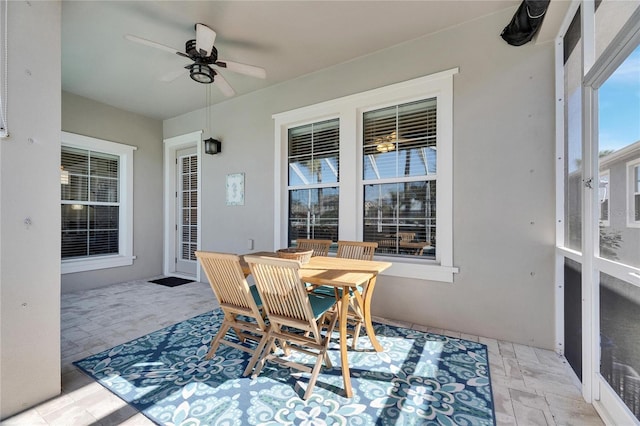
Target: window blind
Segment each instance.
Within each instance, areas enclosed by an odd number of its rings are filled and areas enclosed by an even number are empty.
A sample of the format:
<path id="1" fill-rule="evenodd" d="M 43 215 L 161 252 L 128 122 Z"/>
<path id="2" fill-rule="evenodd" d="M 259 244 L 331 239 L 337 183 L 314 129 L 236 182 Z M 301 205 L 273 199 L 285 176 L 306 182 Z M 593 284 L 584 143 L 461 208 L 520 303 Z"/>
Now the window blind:
<path id="1" fill-rule="evenodd" d="M 64 177 L 61 181 L 61 206 L 62 258 L 86 257 L 119 253 L 119 156 L 69 147 L 63 147 L 61 151 L 61 165 Z"/>
<path id="2" fill-rule="evenodd" d="M 379 242 L 378 252 L 393 255 L 435 257 L 437 161 L 437 99 L 426 99 L 366 112 L 362 116 L 363 132 L 364 230 L 364 240 Z"/>
<path id="3" fill-rule="evenodd" d="M 298 238 L 332 239 L 337 242 L 338 232 L 338 188 L 336 184 L 339 182 L 339 119 L 332 119 L 292 128 L 288 130 L 288 166 L 289 202 L 288 239 L 289 245 L 293 246 Z"/>

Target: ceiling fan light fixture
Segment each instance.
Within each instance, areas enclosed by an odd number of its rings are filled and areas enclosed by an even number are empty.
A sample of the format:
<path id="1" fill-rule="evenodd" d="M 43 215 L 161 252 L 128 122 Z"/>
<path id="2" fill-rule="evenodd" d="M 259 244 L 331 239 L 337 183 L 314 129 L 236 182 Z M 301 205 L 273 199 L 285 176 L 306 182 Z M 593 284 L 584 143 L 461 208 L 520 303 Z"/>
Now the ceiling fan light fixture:
<path id="1" fill-rule="evenodd" d="M 376 151 L 383 153 L 389 152 L 395 150 L 395 144 L 390 142 L 382 142 L 384 143 L 379 143 L 376 147 Z"/>
<path id="2" fill-rule="evenodd" d="M 241 74 L 262 79 L 266 79 L 266 71 L 262 68 L 251 65 L 222 60 L 218 62 L 218 51 L 214 45 L 216 38 L 216 32 L 204 24 L 198 23 L 195 27 L 197 37 L 186 41 L 184 52 L 165 45 L 129 34 L 124 36 L 127 40 L 175 54 L 181 57 L 190 59 L 193 63 L 186 65 L 183 69 L 188 69 L 191 79 L 202 84 L 209 84 L 214 83 L 226 97 L 234 96 L 235 92 L 226 80 L 223 75 L 217 72 L 217 67 Z M 184 73 L 184 70 L 176 70 L 160 78 L 161 81 L 170 82 L 174 80 Z"/>
<path id="3" fill-rule="evenodd" d="M 200 83 L 207 84 L 213 83 L 214 79 L 215 73 L 211 68 L 206 65 L 196 63 L 189 67 L 190 71 L 190 77 L 195 81 Z"/>
<path id="4" fill-rule="evenodd" d="M 375 139 L 376 149 L 378 152 L 385 153 L 395 150 L 396 147 L 394 143 L 398 140 L 396 131 L 395 130 L 389 134 L 383 137 L 379 137 Z"/>

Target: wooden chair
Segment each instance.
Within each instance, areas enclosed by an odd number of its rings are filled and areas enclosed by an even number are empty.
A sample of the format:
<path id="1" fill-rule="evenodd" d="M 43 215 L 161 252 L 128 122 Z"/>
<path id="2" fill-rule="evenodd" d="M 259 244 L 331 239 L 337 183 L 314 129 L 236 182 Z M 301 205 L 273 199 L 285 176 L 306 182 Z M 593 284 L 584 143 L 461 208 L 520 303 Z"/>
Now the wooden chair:
<path id="1" fill-rule="evenodd" d="M 337 258 L 346 258 L 362 260 L 373 260 L 374 253 L 378 246 L 378 242 L 339 241 L 338 242 Z M 358 298 L 352 293 L 350 299 L 348 323 L 353 326 L 353 330 L 348 330 L 347 333 L 352 335 L 352 349 L 356 349 L 358 338 L 364 322 L 363 306 L 357 300 L 363 300 L 367 287 L 356 289 L 362 294 L 362 298 Z M 340 296 L 336 293 L 336 298 Z"/>
<path id="2" fill-rule="evenodd" d="M 404 241 L 408 242 L 414 240 L 415 238 L 415 232 L 399 232 L 396 234 L 399 240 L 400 241 Z"/>
<path id="3" fill-rule="evenodd" d="M 330 247 L 333 242 L 332 240 L 308 239 L 297 239 L 297 247 L 309 250 L 313 250 L 312 256 L 327 256 Z M 305 284 L 307 287 L 307 291 L 311 291 L 315 290 L 319 286 L 314 286 L 310 284 L 306 283 Z"/>
<path id="4" fill-rule="evenodd" d="M 331 334 L 337 319 L 337 311 L 331 309 L 335 304 L 335 298 L 308 294 L 299 274 L 300 262 L 293 260 L 253 256 L 244 256 L 249 266 L 262 300 L 270 325 L 265 338 L 260 344 L 257 350 L 262 352 L 252 377 L 259 375 L 266 362 L 273 361 L 311 374 L 303 399 L 307 399 L 311 395 L 323 361 L 329 368 L 333 367 L 327 352 Z M 294 350 L 317 357 L 313 369 L 305 365 L 291 361 L 276 355 L 275 348 L 275 340 L 286 343 L 287 349 Z M 322 327 L 328 315 L 329 324 L 326 333 L 322 335 Z"/>
<path id="5" fill-rule="evenodd" d="M 338 247 L 337 258 L 346 258 L 362 260 L 373 260 L 373 256 L 378 245 L 378 242 L 338 241 Z M 308 288 L 309 291 L 313 291 L 319 294 L 326 295 L 333 293 L 336 298 L 339 298 L 339 291 L 337 288 L 328 286 L 313 286 Z"/>
<path id="6" fill-rule="evenodd" d="M 378 246 L 377 242 L 342 241 L 341 241 L 338 241 L 338 245 L 337 258 L 345 258 L 363 260 L 372 260 L 376 249 Z"/>
<path id="7" fill-rule="evenodd" d="M 313 256 L 327 256 L 330 247 L 333 242 L 332 240 L 310 239 L 297 239 L 297 248 L 303 248 L 309 250 L 313 249 Z"/>
<path id="8" fill-rule="evenodd" d="M 241 266 L 239 256 L 232 254 L 196 251 L 195 254 L 203 268 L 214 293 L 224 314 L 224 319 L 217 334 L 212 340 L 210 348 L 206 356 L 207 360 L 213 357 L 220 344 L 225 344 L 253 355 L 243 374 L 248 375 L 254 366 L 259 354 L 255 349 L 256 345 L 248 344 L 247 339 L 259 342 L 265 338 L 268 327 L 264 319 L 264 313 L 262 309 L 262 302 L 256 287 L 248 285 Z M 227 333 L 230 329 L 234 330 L 240 343 L 225 338 Z"/>

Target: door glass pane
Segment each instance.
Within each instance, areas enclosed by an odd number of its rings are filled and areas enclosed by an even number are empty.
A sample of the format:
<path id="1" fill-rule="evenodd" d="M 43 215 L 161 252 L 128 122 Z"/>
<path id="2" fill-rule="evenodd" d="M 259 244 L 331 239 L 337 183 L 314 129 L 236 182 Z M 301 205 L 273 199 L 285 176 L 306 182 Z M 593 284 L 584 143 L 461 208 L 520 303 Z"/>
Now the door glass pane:
<path id="1" fill-rule="evenodd" d="M 604 378 L 636 417 L 640 420 L 640 287 L 628 283 L 605 274 L 600 274 L 600 296 L 601 374 Z"/>
<path id="2" fill-rule="evenodd" d="M 600 210 L 608 209 L 608 220 L 600 222 L 600 257 L 616 261 L 635 267 L 640 267 L 640 194 L 638 180 L 640 169 L 640 72 L 640 48 L 639 46 L 600 88 L 598 93 L 599 153 L 600 186 L 606 185 L 602 178 L 607 176 L 606 191 L 601 190 L 599 196 Z"/>
<path id="3" fill-rule="evenodd" d="M 578 377 L 582 379 L 582 314 L 581 265 L 575 261 L 565 258 L 564 273 L 564 319 L 565 357 Z"/>
<path id="4" fill-rule="evenodd" d="M 580 10 L 578 10 L 564 38 L 564 91 L 565 149 L 565 225 L 564 246 L 581 252 L 582 236 L 582 220 L 581 216 L 582 202 L 582 148 L 581 91 L 582 73 L 581 69 L 582 55 L 582 41 L 580 37 Z"/>
<path id="5" fill-rule="evenodd" d="M 640 48 L 638 46 L 598 90 L 598 112 L 599 170 L 601 175 L 608 172 L 608 221 L 600 221 L 599 256 L 635 268 L 640 267 L 640 196 L 638 179 L 640 175 L 640 82 Z M 630 276 L 622 274 L 615 277 L 600 273 L 600 322 L 601 348 L 600 371 L 604 378 L 636 417 L 640 420 L 640 288 Z"/>

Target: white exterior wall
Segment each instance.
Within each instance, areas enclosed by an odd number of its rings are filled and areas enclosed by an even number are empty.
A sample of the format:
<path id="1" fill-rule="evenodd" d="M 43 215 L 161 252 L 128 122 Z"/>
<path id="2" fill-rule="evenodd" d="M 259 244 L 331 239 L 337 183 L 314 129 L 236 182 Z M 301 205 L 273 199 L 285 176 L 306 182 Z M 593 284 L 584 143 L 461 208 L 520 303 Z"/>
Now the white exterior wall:
<path id="1" fill-rule="evenodd" d="M 56 1 L 39 2 L 9 1 L 8 35 L 9 45 L 8 67 L 9 83 L 8 114 L 10 138 L 0 140 L 0 418 L 5 418 L 58 394 L 60 390 L 60 166 L 61 65 L 60 56 L 61 3 Z M 29 217 L 31 225 L 24 224 Z"/>
<path id="2" fill-rule="evenodd" d="M 202 249 L 246 253 L 248 238 L 255 239 L 255 250 L 273 250 L 274 202 L 274 133 L 273 114 L 457 67 L 461 70 L 454 78 L 454 151 L 453 225 L 454 266 L 461 268 L 453 283 L 446 283 L 381 276 L 373 300 L 373 315 L 481 335 L 551 349 L 555 348 L 554 323 L 554 211 L 555 136 L 553 43 L 510 47 L 498 35 L 512 17 L 514 8 L 422 38 L 247 95 L 234 98 L 212 107 L 212 136 L 223 142 L 222 154 L 214 156 L 205 155 L 202 162 Z M 202 129 L 206 121 L 203 110 L 164 121 L 164 138 L 171 137 Z M 245 172 L 245 206 L 226 206 L 224 192 L 225 174 Z"/>

